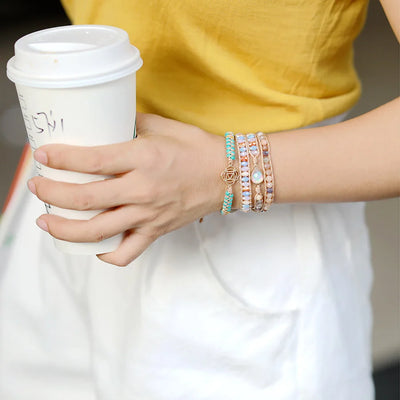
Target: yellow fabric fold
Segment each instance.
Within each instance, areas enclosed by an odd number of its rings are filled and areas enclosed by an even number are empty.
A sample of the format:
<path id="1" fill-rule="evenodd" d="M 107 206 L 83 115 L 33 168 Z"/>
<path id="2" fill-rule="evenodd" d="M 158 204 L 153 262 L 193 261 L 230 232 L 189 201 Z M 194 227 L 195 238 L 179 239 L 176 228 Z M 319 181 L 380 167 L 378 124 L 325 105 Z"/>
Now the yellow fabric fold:
<path id="1" fill-rule="evenodd" d="M 155 113 L 196 125 L 212 133 L 221 134 L 229 130 L 237 132 L 263 131 L 269 132 L 305 126 L 341 113 L 353 106 L 360 96 L 361 85 L 353 64 L 353 42 L 364 25 L 368 0 L 251 0 L 187 0 L 180 2 L 169 0 L 62 0 L 66 10 L 73 24 L 102 24 L 118 26 L 129 33 L 131 42 L 140 49 L 144 64 L 137 76 L 137 106 L 139 111 Z"/>

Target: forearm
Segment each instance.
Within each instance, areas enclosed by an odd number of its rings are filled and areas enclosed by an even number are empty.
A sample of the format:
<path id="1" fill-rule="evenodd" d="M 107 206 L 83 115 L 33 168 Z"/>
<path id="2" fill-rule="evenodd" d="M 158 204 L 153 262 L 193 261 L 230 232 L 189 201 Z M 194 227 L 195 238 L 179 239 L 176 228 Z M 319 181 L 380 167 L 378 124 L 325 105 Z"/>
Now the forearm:
<path id="1" fill-rule="evenodd" d="M 366 201 L 400 196 L 400 97 L 390 102 L 374 110 L 356 118 L 330 126 L 281 132 L 269 134 L 272 160 L 275 178 L 275 203 L 311 202 L 339 202 Z M 240 188 L 236 185 L 236 199 L 240 199 Z"/>

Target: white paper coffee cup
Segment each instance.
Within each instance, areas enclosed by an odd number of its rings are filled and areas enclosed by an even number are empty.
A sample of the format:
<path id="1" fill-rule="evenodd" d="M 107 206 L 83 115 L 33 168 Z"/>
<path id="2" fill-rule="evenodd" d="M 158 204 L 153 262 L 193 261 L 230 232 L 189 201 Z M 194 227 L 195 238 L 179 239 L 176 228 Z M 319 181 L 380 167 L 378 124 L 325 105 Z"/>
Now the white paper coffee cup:
<path id="1" fill-rule="evenodd" d="M 18 40 L 15 45 L 15 56 L 7 63 L 7 76 L 15 83 L 30 144 L 33 150 L 45 144 L 58 143 L 85 146 L 96 146 L 129 141 L 135 137 L 136 97 L 136 72 L 142 65 L 139 50 L 130 44 L 127 33 L 121 29 L 109 26 L 91 25 L 77 25 L 52 28 L 32 33 Z M 55 239 L 56 248 L 68 253 L 79 254 L 98 254 L 114 251 L 119 245 L 122 239 L 122 234 L 96 243 L 73 243 Z M 77 183 L 84 183 L 109 178 L 106 176 L 94 175 L 51 169 L 36 162 L 37 174 L 58 181 Z M 47 212 L 67 218 L 88 220 L 104 210 L 88 211 L 65 210 L 51 205 L 46 205 Z"/>

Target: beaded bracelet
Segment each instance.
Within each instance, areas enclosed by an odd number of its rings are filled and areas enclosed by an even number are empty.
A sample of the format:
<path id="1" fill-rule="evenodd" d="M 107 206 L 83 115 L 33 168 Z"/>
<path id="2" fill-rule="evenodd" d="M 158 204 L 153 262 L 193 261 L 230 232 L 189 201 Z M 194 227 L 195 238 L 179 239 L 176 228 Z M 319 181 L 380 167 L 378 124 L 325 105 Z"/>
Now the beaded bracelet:
<path id="1" fill-rule="evenodd" d="M 225 135 L 226 155 L 228 162 L 227 166 L 221 174 L 221 178 L 227 185 L 224 197 L 223 204 L 222 208 L 220 212 L 221 214 L 225 215 L 231 212 L 233 197 L 232 187 L 237 181 L 239 177 L 239 174 L 236 168 L 234 167 L 233 162 L 235 159 L 234 136 L 232 132 L 226 132 Z"/>
<path id="2" fill-rule="evenodd" d="M 273 172 L 272 161 L 270 151 L 270 144 L 267 135 L 262 132 L 258 132 L 257 135 L 260 147 L 262 151 L 263 167 L 265 179 L 265 195 L 263 211 L 267 211 L 270 207 L 274 199 L 274 177 Z"/>
<path id="3" fill-rule="evenodd" d="M 250 172 L 249 157 L 246 136 L 241 134 L 235 134 L 239 157 L 239 168 L 240 174 L 241 196 L 241 211 L 245 212 L 249 212 L 251 209 L 251 191 Z"/>
<path id="4" fill-rule="evenodd" d="M 252 158 L 253 164 L 251 171 L 250 177 L 251 181 L 255 186 L 254 201 L 252 211 L 259 212 L 263 211 L 264 201 L 264 197 L 261 191 L 261 185 L 264 181 L 264 173 L 262 169 L 258 165 L 258 157 L 260 153 L 259 148 L 256 137 L 253 133 L 251 133 L 246 135 L 247 137 L 249 152 Z"/>

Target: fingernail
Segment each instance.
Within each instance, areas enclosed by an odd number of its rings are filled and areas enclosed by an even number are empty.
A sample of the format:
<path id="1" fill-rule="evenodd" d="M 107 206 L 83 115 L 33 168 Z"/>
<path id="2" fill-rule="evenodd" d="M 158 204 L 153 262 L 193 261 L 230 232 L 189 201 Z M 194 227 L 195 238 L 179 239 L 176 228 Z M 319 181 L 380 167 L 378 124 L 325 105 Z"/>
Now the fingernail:
<path id="1" fill-rule="evenodd" d="M 43 220 L 39 218 L 36 221 L 37 226 L 43 230 L 47 232 L 48 232 L 48 228 L 47 223 Z"/>
<path id="2" fill-rule="evenodd" d="M 35 195 L 36 195 L 36 188 L 34 182 L 31 180 L 29 180 L 27 184 L 30 191 Z"/>
<path id="3" fill-rule="evenodd" d="M 40 163 L 44 165 L 47 165 L 48 161 L 47 154 L 43 151 L 39 149 L 34 152 L 34 159 Z"/>

